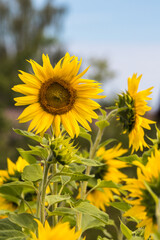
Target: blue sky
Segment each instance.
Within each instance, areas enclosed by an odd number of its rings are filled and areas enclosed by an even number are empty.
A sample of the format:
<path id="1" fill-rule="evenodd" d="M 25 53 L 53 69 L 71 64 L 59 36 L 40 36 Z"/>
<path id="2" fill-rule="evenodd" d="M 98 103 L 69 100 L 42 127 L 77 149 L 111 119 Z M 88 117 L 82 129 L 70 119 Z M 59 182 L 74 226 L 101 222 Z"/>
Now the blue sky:
<path id="1" fill-rule="evenodd" d="M 56 5 L 64 5 L 69 8 L 65 17 L 64 26 L 60 35 L 61 41 L 65 47 L 66 51 L 68 51 L 72 54 L 81 57 L 85 63 L 84 66 L 88 64 L 88 61 L 91 57 L 107 59 L 110 65 L 110 69 L 115 71 L 116 75 L 114 80 L 113 80 L 105 86 L 105 93 L 109 98 L 114 96 L 115 93 L 119 93 L 127 88 L 127 78 L 135 72 L 139 75 L 143 74 L 142 80 L 140 84 L 140 90 L 145 89 L 149 87 L 154 86 L 151 105 L 153 108 L 153 112 L 160 104 L 160 24 L 160 1 L 156 0 L 152 1 L 148 0 L 91 0 L 55 0 Z M 44 0 L 34 0 L 36 1 L 43 4 Z M 92 65 L 91 67 L 89 71 L 92 71 Z"/>

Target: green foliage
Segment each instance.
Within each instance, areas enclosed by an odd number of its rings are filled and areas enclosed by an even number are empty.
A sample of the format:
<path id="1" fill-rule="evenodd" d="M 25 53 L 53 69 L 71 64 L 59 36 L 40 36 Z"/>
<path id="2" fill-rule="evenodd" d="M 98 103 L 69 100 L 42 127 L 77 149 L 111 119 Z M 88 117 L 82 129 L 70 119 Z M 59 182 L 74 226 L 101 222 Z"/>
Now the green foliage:
<path id="1" fill-rule="evenodd" d="M 121 220 L 120 223 L 121 230 L 124 235 L 127 239 L 127 240 L 131 240 L 132 236 L 132 232 Z"/>
<path id="2" fill-rule="evenodd" d="M 13 223 L 21 227 L 21 228 L 25 228 L 34 232 L 35 231 L 37 227 L 37 223 L 34 219 L 34 218 L 31 214 L 25 213 L 18 214 L 12 213 L 11 212 L 8 216 L 8 219 Z"/>
<path id="3" fill-rule="evenodd" d="M 108 224 L 108 220 L 109 220 L 108 214 L 100 210 L 99 209 L 88 202 L 86 201 L 79 201 L 81 202 L 76 205 L 74 209 L 79 212 L 85 214 L 86 214 L 97 219 L 101 222 L 105 224 Z"/>
<path id="4" fill-rule="evenodd" d="M 28 236 L 23 232 L 22 231 L 21 227 L 20 227 L 16 224 L 15 224 L 8 219 L 6 218 L 4 219 L 0 219 L 0 240 L 27 240 L 28 238 Z"/>
<path id="5" fill-rule="evenodd" d="M 22 175 L 22 179 L 26 181 L 36 182 L 37 181 L 42 180 L 43 176 L 43 174 L 41 166 L 37 164 L 31 164 L 33 165 L 29 165 L 24 168 Z"/>

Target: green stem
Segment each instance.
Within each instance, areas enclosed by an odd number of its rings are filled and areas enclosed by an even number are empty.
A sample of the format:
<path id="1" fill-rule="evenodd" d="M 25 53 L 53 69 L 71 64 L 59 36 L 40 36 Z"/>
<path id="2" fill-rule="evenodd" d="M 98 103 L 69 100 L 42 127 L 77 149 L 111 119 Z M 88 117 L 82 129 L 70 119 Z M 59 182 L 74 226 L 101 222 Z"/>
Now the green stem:
<path id="1" fill-rule="evenodd" d="M 56 182 L 54 183 L 53 184 L 53 188 L 52 193 L 53 195 L 57 195 L 58 193 L 58 183 Z M 52 216 L 52 223 L 54 227 L 58 222 L 58 217 L 59 216 L 56 215 Z M 57 164 L 55 164 L 57 163 L 53 164 L 52 169 L 52 175 L 54 176 L 57 172 Z M 57 208 L 57 203 L 52 206 L 52 211 Z"/>
<path id="2" fill-rule="evenodd" d="M 40 201 L 41 193 L 40 195 L 41 189 L 41 181 L 38 188 L 37 199 L 37 203 L 36 216 L 38 218 L 40 218 Z"/>
<path id="3" fill-rule="evenodd" d="M 158 233 L 160 233 L 160 199 L 158 199 L 158 203 L 156 205 L 156 213 L 157 223 L 158 229 Z"/>
<path id="4" fill-rule="evenodd" d="M 43 225 L 45 222 L 46 217 L 45 214 L 46 216 L 45 209 L 45 203 L 46 191 L 47 185 L 48 175 L 49 165 L 47 161 L 46 161 L 44 165 L 43 176 L 41 188 L 41 196 L 40 211 L 40 220 Z"/>
<path id="5" fill-rule="evenodd" d="M 90 151 L 89 158 L 92 159 L 95 157 L 96 151 L 101 141 L 105 128 L 101 129 L 99 128 L 94 144 L 91 145 Z M 81 191 L 80 196 L 81 194 L 81 199 L 85 200 L 87 195 L 86 193 L 87 187 L 88 182 L 86 181 L 84 181 L 81 185 Z M 82 217 L 82 213 L 78 213 L 77 216 L 77 230 L 80 230 L 81 228 Z M 106 120 L 109 121 L 117 114 L 117 109 L 116 109 L 112 111 L 107 115 Z M 91 166 L 87 166 L 85 174 L 88 175 L 89 175 L 91 170 Z M 81 237 L 80 235 L 79 240 Z"/>
<path id="6" fill-rule="evenodd" d="M 93 159 L 95 156 L 96 151 L 99 144 L 101 140 L 104 130 L 99 128 L 97 135 L 97 136 L 94 143 L 91 147 L 89 157 L 91 159 Z M 85 181 L 81 184 L 81 199 L 85 200 L 86 196 L 87 185 L 88 183 L 89 182 Z M 78 213 L 77 216 L 77 230 L 80 230 L 81 228 L 82 217 L 82 213 Z M 91 170 L 91 166 L 87 166 L 86 170 L 86 174 L 89 175 Z M 79 239 L 81 238 L 80 236 Z"/>

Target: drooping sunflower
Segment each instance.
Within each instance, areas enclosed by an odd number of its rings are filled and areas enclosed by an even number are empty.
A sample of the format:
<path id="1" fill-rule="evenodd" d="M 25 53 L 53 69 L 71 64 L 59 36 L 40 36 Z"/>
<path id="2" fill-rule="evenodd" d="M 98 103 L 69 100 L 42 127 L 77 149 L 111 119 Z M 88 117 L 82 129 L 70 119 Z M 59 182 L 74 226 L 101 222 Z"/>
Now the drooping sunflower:
<path id="1" fill-rule="evenodd" d="M 79 135 L 79 127 L 78 123 L 88 130 L 92 130 L 87 122 L 92 122 L 92 118 L 96 118 L 98 117 L 94 110 L 100 108 L 100 105 L 91 99 L 103 98 L 105 96 L 98 96 L 99 93 L 103 92 L 99 83 L 93 80 L 81 79 L 82 76 L 87 72 L 88 68 L 81 73 L 78 74 L 82 60 L 78 61 L 78 58 L 74 56 L 70 56 L 68 52 L 66 55 L 58 62 L 54 68 L 53 68 L 47 55 L 42 54 L 43 66 L 41 66 L 33 60 L 29 60 L 29 61 L 35 74 L 32 74 L 20 71 L 19 77 L 23 82 L 24 84 L 17 85 L 12 88 L 15 91 L 24 94 L 25 96 L 14 98 L 16 102 L 16 106 L 28 105 L 19 117 L 19 122 L 23 123 L 26 122 L 31 121 L 28 131 L 34 131 L 37 133 L 44 133 L 52 125 L 56 136 L 60 135 L 60 127 L 61 123 L 72 138 Z"/>
<path id="2" fill-rule="evenodd" d="M 59 223 L 53 228 L 50 227 L 47 221 L 46 220 L 45 225 L 44 227 L 40 221 L 37 221 L 38 225 L 38 238 L 33 232 L 32 235 L 32 239 L 35 240 L 49 240 L 53 239 L 60 240 L 77 240 L 79 238 L 80 234 L 80 232 L 75 232 L 75 228 L 70 229 L 69 223 L 67 222 L 63 223 Z"/>
<path id="3" fill-rule="evenodd" d="M 6 170 L 0 170 L 0 185 L 7 183 L 13 182 L 16 181 L 21 181 L 21 174 L 23 170 L 24 167 L 28 165 L 28 162 L 21 157 L 19 157 L 16 163 L 13 163 L 8 157 L 7 162 L 8 169 Z M 3 195 L 1 195 L 0 198 L 0 210 L 6 210 L 13 211 L 17 208 L 17 204 L 16 203 L 11 201 L 12 200 L 7 199 L 7 196 L 3 197 Z M 0 216 L 0 218 L 3 218 L 5 216 Z"/>
<path id="4" fill-rule="evenodd" d="M 159 162 L 160 158 L 160 151 L 156 149 L 154 150 L 156 151 L 151 153 L 151 157 L 148 158 L 148 162 L 145 166 L 138 162 L 134 162 L 136 163 L 134 164 L 138 166 L 137 173 L 137 179 L 126 179 L 126 185 L 122 188 L 129 191 L 128 197 L 127 197 L 126 201 L 132 205 L 132 208 L 127 211 L 124 215 L 126 216 L 130 216 L 136 218 L 140 220 L 140 223 L 136 226 L 139 227 L 145 227 L 144 238 L 146 240 L 150 237 L 148 236 L 157 229 L 156 203 L 154 197 L 153 199 L 153 194 L 155 194 L 159 199 L 160 197 L 160 166 Z"/>
<path id="5" fill-rule="evenodd" d="M 146 112 L 152 109 L 148 106 L 146 100 L 152 100 L 150 99 L 152 98 L 148 97 L 152 92 L 150 91 L 154 88 L 152 87 L 142 91 L 138 91 L 139 84 L 142 76 L 137 77 L 137 74 L 133 74 L 132 79 L 130 76 L 128 79 L 128 91 L 119 95 L 119 98 L 116 104 L 118 108 L 125 108 L 124 110 L 119 112 L 118 114 L 118 118 L 117 118 L 123 125 L 123 133 L 128 133 L 129 137 L 129 147 L 132 147 L 132 153 L 139 150 L 143 151 L 143 147 L 148 147 L 148 144 L 145 142 L 144 137 L 144 132 L 143 128 L 150 130 L 151 129 L 149 124 L 152 124 L 156 122 L 149 120 L 143 117 Z"/>
<path id="6" fill-rule="evenodd" d="M 117 144 L 119 145 L 113 147 L 113 148 L 106 150 L 102 146 L 97 152 L 97 156 L 101 158 L 101 161 L 105 163 L 105 165 L 100 167 L 93 168 L 91 172 L 92 173 L 94 174 L 96 179 L 99 179 L 108 181 L 112 181 L 116 183 L 120 183 L 123 179 L 127 177 L 127 176 L 118 170 L 119 169 L 129 166 L 126 164 L 128 163 L 115 159 L 121 156 L 127 152 L 127 149 L 125 149 L 121 148 L 121 143 Z M 115 188 L 104 188 L 102 189 L 97 189 L 88 194 L 87 199 L 93 204 L 97 207 L 105 211 L 105 206 L 108 205 L 108 202 L 114 201 L 114 194 L 119 195 L 119 191 Z"/>

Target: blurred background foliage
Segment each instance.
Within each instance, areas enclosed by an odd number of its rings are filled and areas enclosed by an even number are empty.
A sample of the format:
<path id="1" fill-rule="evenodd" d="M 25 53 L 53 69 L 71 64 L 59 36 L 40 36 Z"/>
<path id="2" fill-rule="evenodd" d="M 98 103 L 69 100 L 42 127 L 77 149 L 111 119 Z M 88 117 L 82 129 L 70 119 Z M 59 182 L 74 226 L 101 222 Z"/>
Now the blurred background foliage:
<path id="1" fill-rule="evenodd" d="M 10 156 L 15 162 L 17 153 L 15 149 L 19 144 L 20 141 L 24 145 L 23 140 L 15 135 L 12 130 L 12 127 L 16 128 L 19 125 L 15 121 L 19 114 L 20 110 L 19 108 L 14 108 L 14 103 L 13 98 L 17 95 L 10 89 L 16 84 L 20 83 L 18 76 L 18 71 L 19 69 L 28 71 L 28 65 L 26 59 L 34 59 L 41 62 L 41 58 L 42 52 L 49 53 L 52 63 L 56 62 L 60 58 L 64 55 L 64 51 L 63 47 L 60 43 L 58 37 L 59 32 L 62 28 L 63 23 L 66 11 L 66 7 L 60 6 L 56 6 L 53 1 L 46 1 L 43 8 L 39 9 L 34 5 L 34 1 L 30 0 L 0 0 L 0 73 L 0 87 L 1 91 L 0 98 L 0 131 L 1 139 L 0 143 L 1 155 L 0 160 L 2 165 L 6 162 L 6 158 Z"/>
<path id="2" fill-rule="evenodd" d="M 27 62 L 26 59 L 33 59 L 41 63 L 41 59 L 42 53 L 48 53 L 53 65 L 64 55 L 67 50 L 65 49 L 62 41 L 60 40 L 59 35 L 63 30 L 63 26 L 68 10 L 67 6 L 57 6 L 54 1 L 44 1 L 43 7 L 39 9 L 34 0 L 0 0 L 0 76 L 0 87 L 1 91 L 0 98 L 0 133 L 1 137 L 0 146 L 1 153 L 0 158 L 2 168 L 6 166 L 6 158 L 9 157 L 15 162 L 18 155 L 16 147 L 23 147 L 28 143 L 28 139 L 26 140 L 18 136 L 13 132 L 12 128 L 21 128 L 26 129 L 25 123 L 20 125 L 16 120 L 22 110 L 21 107 L 14 107 L 14 102 L 13 98 L 18 95 L 11 90 L 14 85 L 20 83 L 18 76 L 18 70 L 20 69 L 24 71 L 31 71 Z M 100 82 L 105 82 L 114 77 L 114 72 L 109 69 L 108 62 L 104 59 L 95 59 L 89 59 L 89 63 L 92 67 L 93 71 L 88 77 L 96 80 Z M 104 101 L 102 105 L 106 105 Z"/>

